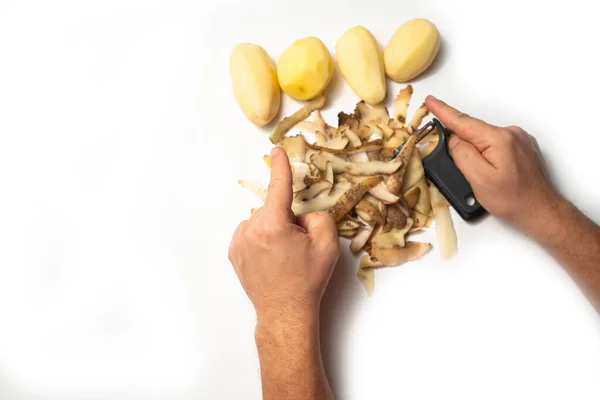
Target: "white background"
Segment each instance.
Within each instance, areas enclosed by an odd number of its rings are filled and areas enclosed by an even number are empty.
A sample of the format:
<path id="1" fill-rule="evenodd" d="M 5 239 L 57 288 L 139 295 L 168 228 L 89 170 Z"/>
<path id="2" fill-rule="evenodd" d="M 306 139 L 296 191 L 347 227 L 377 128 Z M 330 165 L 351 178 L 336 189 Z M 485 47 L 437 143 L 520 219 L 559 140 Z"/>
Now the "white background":
<path id="1" fill-rule="evenodd" d="M 231 232 L 259 201 L 235 183 L 242 177 L 266 182 L 267 172 L 260 157 L 269 151 L 268 130 L 252 126 L 237 108 L 229 85 L 228 58 L 233 45 L 244 40 L 262 45 L 274 59 L 296 39 L 313 34 L 323 40 L 333 53 L 335 41 L 345 30 L 359 23 L 371 30 L 383 46 L 399 24 L 417 16 L 432 19 L 444 36 L 440 57 L 430 71 L 415 82 L 414 106 L 431 93 L 472 114 L 499 125 L 518 124 L 537 136 L 558 188 L 597 222 L 600 218 L 600 186 L 597 172 L 600 128 L 592 120 L 598 113 L 600 86 L 597 41 L 600 31 L 593 2 L 459 1 L 265 1 L 250 3 L 188 1 L 0 1 L 0 399 L 260 399 L 258 366 L 253 339 L 254 313 L 226 258 Z M 600 399 L 600 319 L 563 270 L 530 240 L 493 217 L 471 226 L 455 217 L 460 254 L 447 263 L 434 251 L 418 262 L 376 272 L 376 293 L 369 299 L 355 277 L 357 261 L 345 248 L 325 298 L 322 313 L 322 340 L 328 376 L 339 399 Z M 325 116 L 333 123 L 338 110 L 351 110 L 357 100 L 336 71 Z M 285 97 L 282 112 L 288 114 L 299 105 Z M 401 86 L 390 83 L 389 92 L 394 95 Z"/>

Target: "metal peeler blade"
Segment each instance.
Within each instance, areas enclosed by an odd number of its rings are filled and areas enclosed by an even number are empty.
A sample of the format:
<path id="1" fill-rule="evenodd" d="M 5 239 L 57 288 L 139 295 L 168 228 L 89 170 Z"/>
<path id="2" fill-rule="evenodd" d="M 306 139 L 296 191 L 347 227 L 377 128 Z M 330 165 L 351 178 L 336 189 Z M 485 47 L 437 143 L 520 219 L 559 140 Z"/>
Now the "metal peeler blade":
<path id="1" fill-rule="evenodd" d="M 433 119 L 413 134 L 416 138 L 418 143 L 419 142 L 430 133 L 434 131 L 436 129 L 436 125 Z M 406 140 L 404 143 L 399 146 L 394 150 L 392 154 L 392 158 L 396 158 L 406 143 Z"/>
<path id="2" fill-rule="evenodd" d="M 478 202 L 469 183 L 455 164 L 448 150 L 446 130 L 439 120 L 435 118 L 413 134 L 418 142 L 436 129 L 438 136 L 438 145 L 427 156 L 423 157 L 422 162 L 425 175 L 438 189 L 450 203 L 459 215 L 466 220 L 473 220 L 483 215 L 486 211 Z M 392 158 L 396 158 L 404 146 L 406 142 L 394 150 Z"/>

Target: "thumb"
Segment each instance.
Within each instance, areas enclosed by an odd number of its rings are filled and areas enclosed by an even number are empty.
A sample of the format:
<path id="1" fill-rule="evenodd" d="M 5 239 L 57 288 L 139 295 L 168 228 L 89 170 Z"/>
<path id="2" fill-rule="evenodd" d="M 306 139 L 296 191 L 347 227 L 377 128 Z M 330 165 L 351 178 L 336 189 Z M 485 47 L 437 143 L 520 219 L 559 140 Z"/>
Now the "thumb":
<path id="1" fill-rule="evenodd" d="M 328 212 L 322 211 L 324 212 L 315 212 L 296 216 L 296 223 L 301 227 L 313 238 L 320 238 L 331 237 L 337 239 L 337 229 L 334 220 Z"/>
<path id="2" fill-rule="evenodd" d="M 472 186 L 477 186 L 478 183 L 485 181 L 488 176 L 493 172 L 494 167 L 486 160 L 475 146 L 457 136 L 453 136 L 450 140 L 448 146 L 451 155 L 456 165 Z"/>

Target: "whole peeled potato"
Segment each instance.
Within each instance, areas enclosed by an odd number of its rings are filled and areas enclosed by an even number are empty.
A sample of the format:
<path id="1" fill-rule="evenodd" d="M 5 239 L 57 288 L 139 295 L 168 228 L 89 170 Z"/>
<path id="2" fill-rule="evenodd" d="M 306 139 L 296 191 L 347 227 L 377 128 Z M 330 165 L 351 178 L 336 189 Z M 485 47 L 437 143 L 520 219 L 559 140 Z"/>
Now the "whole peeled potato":
<path id="1" fill-rule="evenodd" d="M 333 61 L 327 47 L 317 37 L 308 37 L 296 41 L 283 52 L 278 61 L 277 68 L 277 73 L 279 84 L 284 92 L 294 98 L 301 100 L 309 100 L 317 96 L 322 93 L 329 83 L 333 75 L 334 69 Z"/>
<path id="2" fill-rule="evenodd" d="M 430 66 L 437 54 L 440 46 L 440 34 L 435 25 L 426 19 L 413 19 L 401 25 L 395 32 L 384 50 L 384 57 L 385 71 L 388 77 L 393 80 L 399 82 L 405 82 L 414 78 L 423 72 Z"/>
<path id="3" fill-rule="evenodd" d="M 241 109 L 247 118 L 256 125 L 263 126 L 273 119 L 280 107 L 280 89 L 278 84 L 275 64 L 263 48 L 257 45 L 246 43 L 241 43 L 235 46 L 230 57 L 230 72 L 234 94 Z"/>
<path id="4" fill-rule="evenodd" d="M 380 103 L 386 97 L 386 86 L 384 65 L 382 52 L 374 36 L 365 28 L 361 26 L 356 26 L 346 31 L 337 41 L 336 46 L 336 57 L 337 63 L 342 74 L 357 96 L 366 102 L 373 105 Z"/>

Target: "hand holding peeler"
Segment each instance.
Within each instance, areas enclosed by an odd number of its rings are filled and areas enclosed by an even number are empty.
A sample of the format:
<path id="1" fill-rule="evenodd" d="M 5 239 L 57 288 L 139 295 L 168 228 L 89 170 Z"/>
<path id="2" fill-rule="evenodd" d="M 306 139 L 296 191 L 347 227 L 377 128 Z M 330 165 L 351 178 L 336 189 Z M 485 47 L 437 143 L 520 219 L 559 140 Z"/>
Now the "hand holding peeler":
<path id="1" fill-rule="evenodd" d="M 448 148 L 448 140 L 446 130 L 440 121 L 434 118 L 420 129 L 413 134 L 417 138 L 417 143 L 433 131 L 437 130 L 439 137 L 439 141 L 436 147 L 430 154 L 423 158 L 422 162 L 425 174 L 429 179 L 449 202 L 460 216 L 467 221 L 474 220 L 487 212 L 478 202 L 469 183 L 454 162 L 449 153 Z M 404 143 L 393 151 L 393 159 L 397 156 L 404 145 Z"/>

